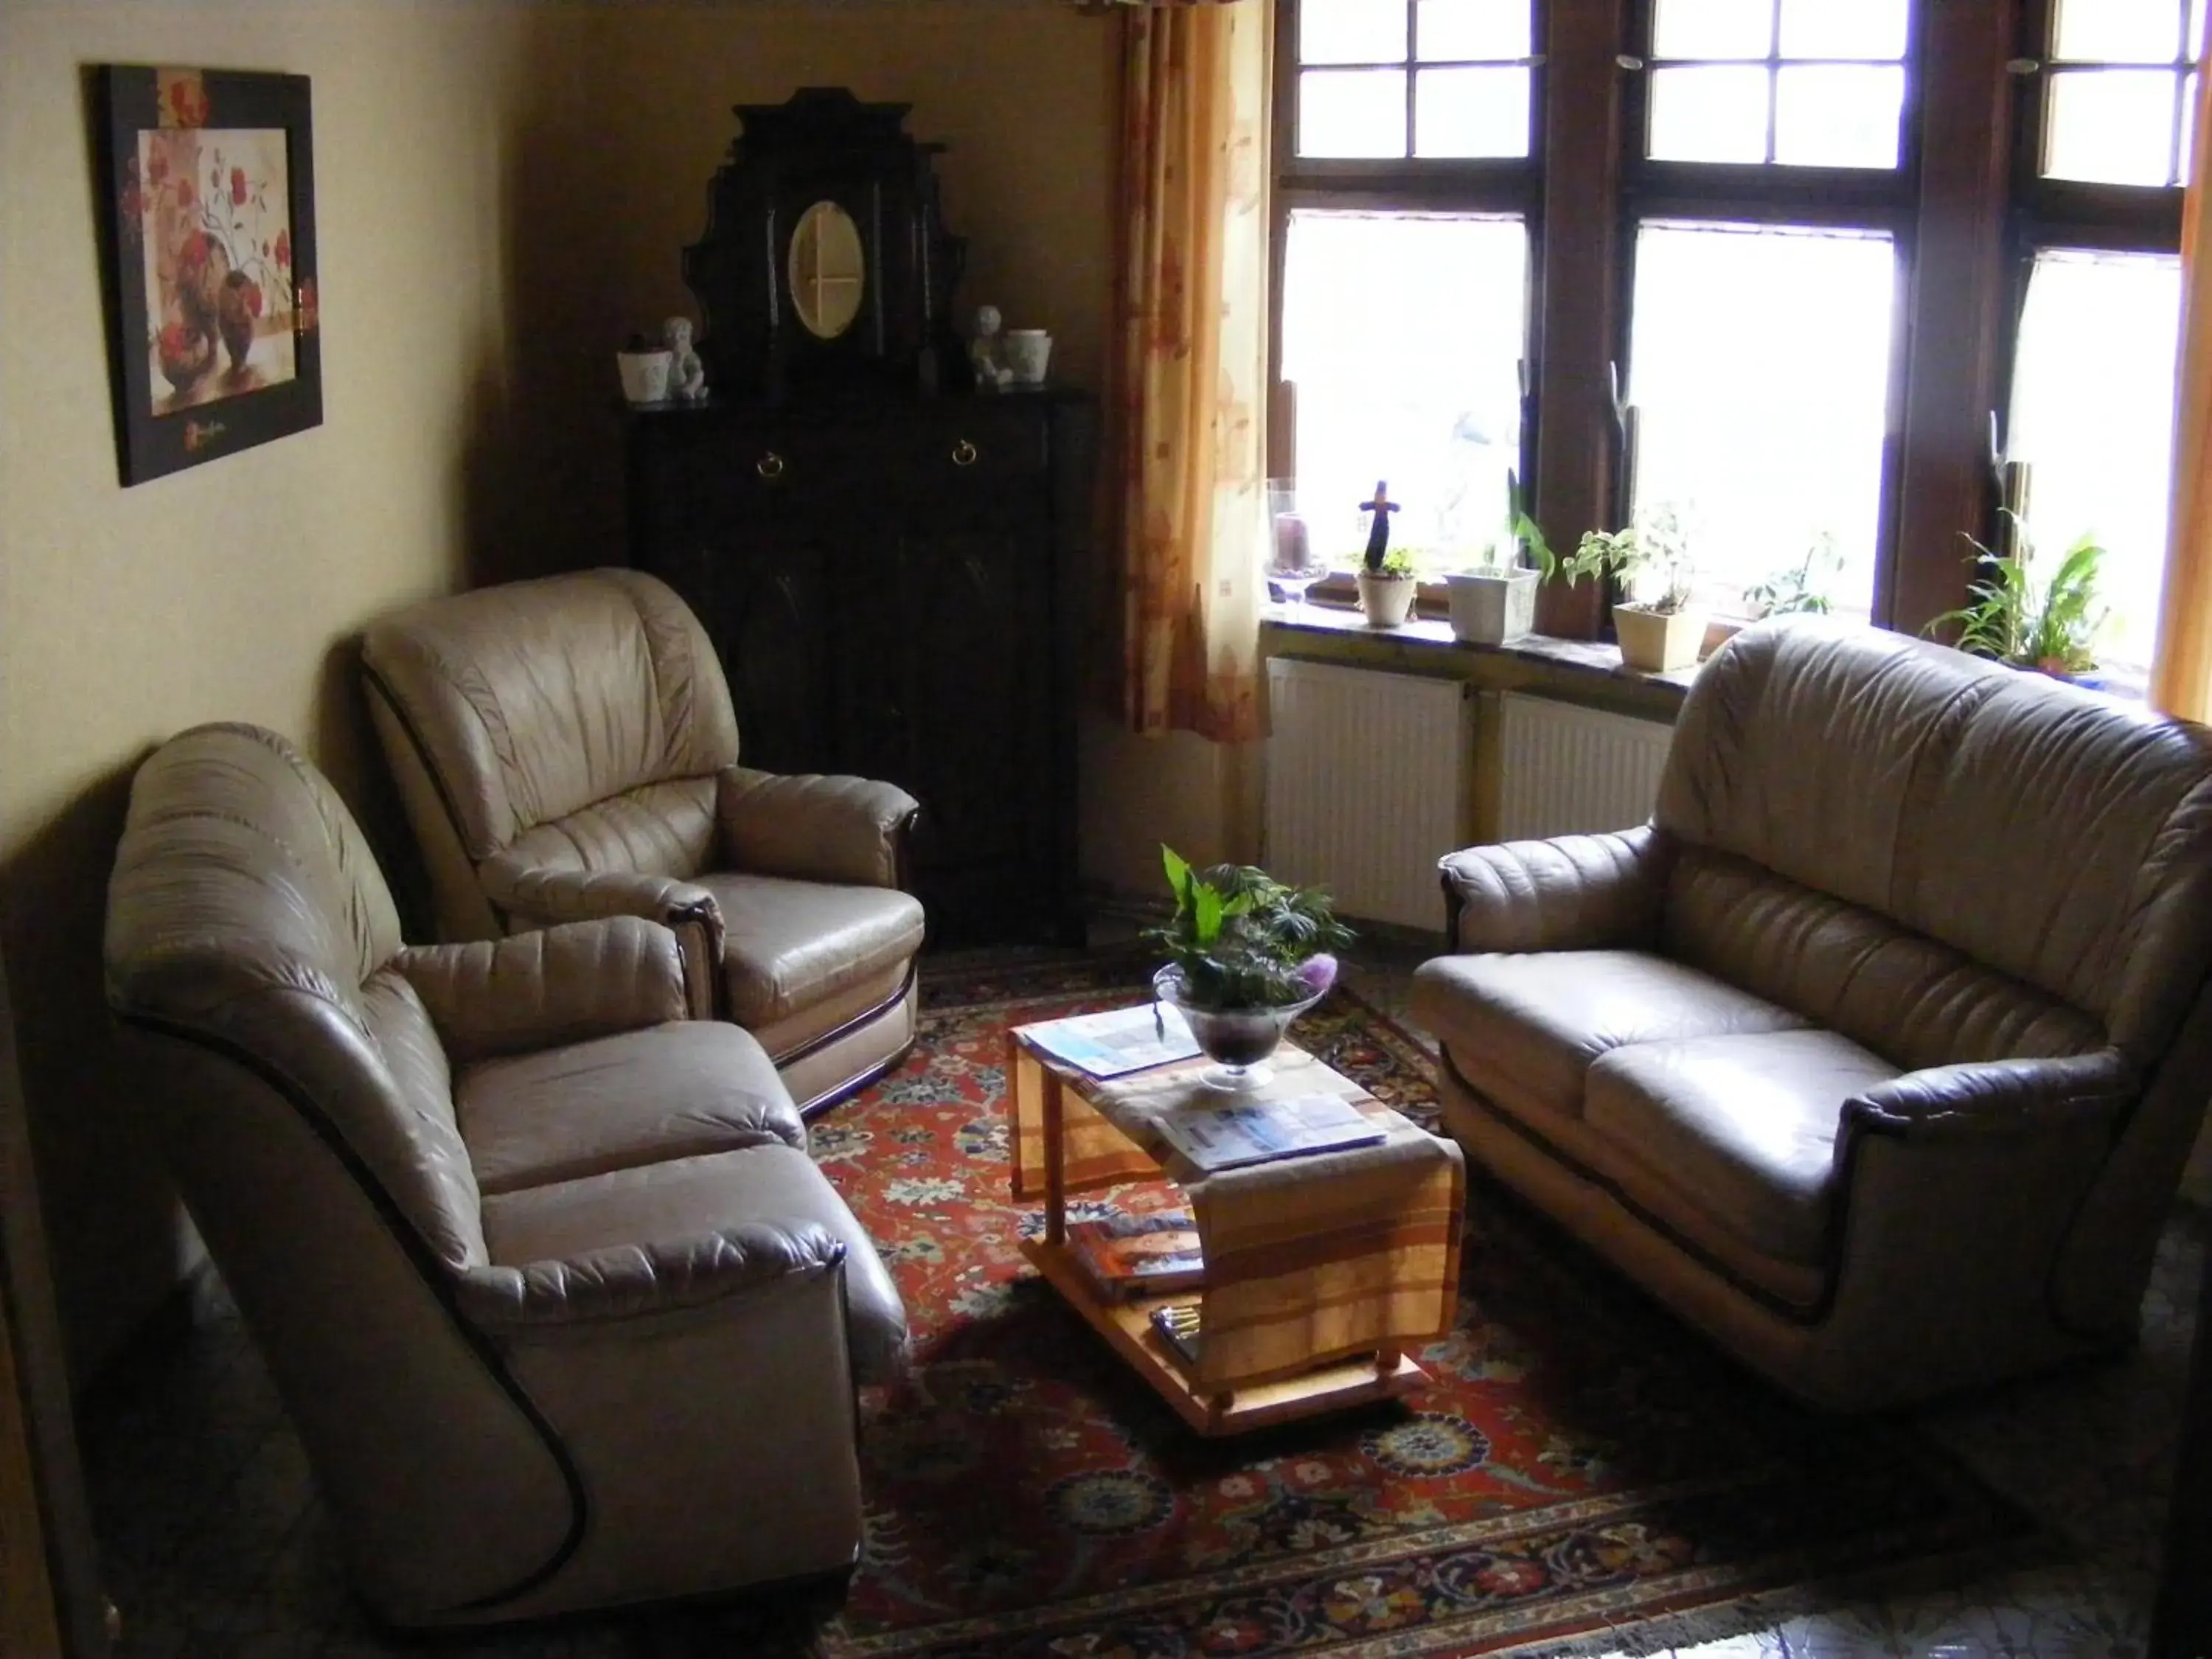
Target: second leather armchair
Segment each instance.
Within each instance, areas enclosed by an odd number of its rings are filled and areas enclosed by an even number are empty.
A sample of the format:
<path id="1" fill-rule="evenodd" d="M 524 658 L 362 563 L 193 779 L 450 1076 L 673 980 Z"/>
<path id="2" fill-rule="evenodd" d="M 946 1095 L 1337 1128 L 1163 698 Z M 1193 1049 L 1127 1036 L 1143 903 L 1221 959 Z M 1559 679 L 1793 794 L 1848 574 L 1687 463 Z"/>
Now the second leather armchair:
<path id="1" fill-rule="evenodd" d="M 493 587 L 419 605 L 372 625 L 362 646 L 372 714 L 430 874 L 442 938 L 471 940 L 580 918 L 635 914 L 664 923 L 682 940 L 692 1012 L 729 1018 L 754 1033 L 804 1110 L 841 1099 L 897 1061 L 914 1041 L 914 959 L 923 939 L 923 909 L 902 887 L 905 838 L 918 804 L 892 784 L 853 777 L 769 775 L 739 764 L 739 737 L 723 672 L 699 622 L 669 587 L 641 572 L 601 570 Z"/>

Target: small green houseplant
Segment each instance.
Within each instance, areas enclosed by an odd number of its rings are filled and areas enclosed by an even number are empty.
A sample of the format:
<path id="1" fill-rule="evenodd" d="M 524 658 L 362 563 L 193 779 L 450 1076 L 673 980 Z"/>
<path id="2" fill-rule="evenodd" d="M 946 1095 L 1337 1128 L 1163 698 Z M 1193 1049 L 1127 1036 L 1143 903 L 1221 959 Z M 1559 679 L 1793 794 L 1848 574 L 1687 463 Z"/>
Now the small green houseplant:
<path id="1" fill-rule="evenodd" d="M 1571 585 L 1584 575 L 1620 582 L 1625 598 L 1613 606 L 1613 617 L 1625 667 L 1650 672 L 1668 672 L 1696 663 L 1708 618 L 1690 605 L 1693 568 L 1679 520 L 1672 509 L 1661 507 L 1618 532 L 1588 532 L 1559 569 Z"/>
<path id="2" fill-rule="evenodd" d="M 1784 566 L 1744 590 L 1743 598 L 1754 620 L 1790 614 L 1828 614 L 1833 604 L 1827 590 L 1829 581 L 1841 570 L 1843 560 L 1832 532 L 1818 532 L 1798 562 Z"/>
<path id="3" fill-rule="evenodd" d="M 1967 605 L 1934 618 L 1923 631 L 1932 633 L 1947 623 L 1958 625 L 1958 648 L 2063 678 L 2080 678 L 2096 667 L 2095 639 L 2107 613 L 2097 592 L 2106 549 L 2087 532 L 2070 545 L 2046 579 L 2038 580 L 2034 548 L 2022 521 L 2008 513 L 2020 532 L 2017 555 L 2001 555 L 1967 537 L 1984 575 L 1969 587 L 1973 598 Z"/>
<path id="4" fill-rule="evenodd" d="M 1387 483 L 1379 479 L 1373 501 L 1362 504 L 1370 514 L 1369 535 L 1361 567 L 1356 574 L 1361 607 L 1371 626 L 1401 626 L 1410 612 L 1419 588 L 1410 550 L 1389 546 L 1389 516 L 1398 507 L 1388 500 Z"/>
<path id="5" fill-rule="evenodd" d="M 1153 977 L 1156 999 L 1180 1010 L 1201 1051 L 1218 1063 L 1204 1078 L 1212 1085 L 1230 1089 L 1255 1086 L 1267 1077 L 1263 1065 L 1292 1021 L 1326 993 L 1337 975 L 1336 951 L 1351 943 L 1352 932 L 1335 919 L 1326 891 L 1279 884 L 1256 867 L 1224 864 L 1200 872 L 1164 845 L 1162 859 L 1176 906 L 1170 921 L 1144 936 L 1164 949 L 1170 959 Z"/>
<path id="6" fill-rule="evenodd" d="M 1470 643 L 1500 645 L 1525 635 L 1533 629 L 1536 588 L 1559 569 L 1559 561 L 1540 527 L 1522 506 L 1516 475 L 1509 469 L 1506 477 L 1506 514 L 1498 533 L 1485 546 L 1479 563 L 1468 569 L 1446 574 L 1454 636 Z"/>

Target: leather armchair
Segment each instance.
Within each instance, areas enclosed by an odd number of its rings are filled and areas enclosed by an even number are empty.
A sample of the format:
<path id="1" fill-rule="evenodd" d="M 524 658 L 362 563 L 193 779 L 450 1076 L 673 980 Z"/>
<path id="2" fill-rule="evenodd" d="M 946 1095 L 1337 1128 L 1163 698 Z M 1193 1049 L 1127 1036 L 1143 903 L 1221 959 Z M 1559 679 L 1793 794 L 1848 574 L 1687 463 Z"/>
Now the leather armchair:
<path id="1" fill-rule="evenodd" d="M 281 737 L 246 726 L 216 726 L 179 735 L 140 768 L 111 886 L 106 943 L 108 1000 L 143 1058 L 151 1114 L 186 1202 L 265 1358 L 337 1522 L 352 1580 L 379 1618 L 408 1626 L 516 1619 L 849 1569 L 861 1540 L 854 1383 L 895 1374 L 906 1341 L 902 1308 L 867 1237 L 805 1153 L 806 1131 L 764 1051 L 736 1026 L 690 1020 L 676 939 L 658 924 L 623 915 L 495 941 L 405 947 L 386 885 L 343 803 Z"/>
<path id="2" fill-rule="evenodd" d="M 890 783 L 840 776 L 773 775 L 742 767 L 733 708 L 714 650 L 695 617 L 667 586 L 641 572 L 610 569 L 513 584 L 422 604 L 378 622 L 364 635 L 363 657 L 373 718 L 429 871 L 442 938 L 469 940 L 580 918 L 634 914 L 665 924 L 682 939 L 694 1013 L 731 1019 L 758 1036 L 806 1113 L 843 1097 L 898 1061 L 915 1035 L 914 959 L 923 938 L 922 907 L 902 889 L 905 841 L 917 803 Z"/>
<path id="3" fill-rule="evenodd" d="M 1473 1157 L 1770 1379 L 1811 1403 L 1850 1410 L 1888 1406 L 1984 1383 L 2131 1340 L 2154 1246 L 2212 1087 L 2212 733 L 1928 643 L 1867 629 L 1793 620 L 1742 632 L 1705 665 L 1680 714 L 1652 822 L 1626 832 L 1466 849 L 1443 860 L 1450 951 L 1418 970 L 1413 1017 L 1441 1039 L 1445 1120 Z"/>

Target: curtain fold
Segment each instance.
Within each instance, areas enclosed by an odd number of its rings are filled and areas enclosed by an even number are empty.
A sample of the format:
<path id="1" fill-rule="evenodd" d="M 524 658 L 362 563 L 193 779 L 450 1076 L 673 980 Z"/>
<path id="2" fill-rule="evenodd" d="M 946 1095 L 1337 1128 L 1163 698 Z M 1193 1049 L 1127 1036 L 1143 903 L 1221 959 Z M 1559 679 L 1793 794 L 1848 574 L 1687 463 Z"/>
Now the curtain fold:
<path id="1" fill-rule="evenodd" d="M 2186 191 L 2181 248 L 2185 270 L 2168 545 L 2150 699 L 2160 712 L 2201 721 L 2212 720 L 2212 218 L 2205 211 L 2205 195 L 2212 177 L 2212 131 L 2208 131 L 2208 112 L 2212 112 L 2212 80 L 2200 63 L 2191 179 Z"/>
<path id="2" fill-rule="evenodd" d="M 1121 694 L 1126 720 L 1139 733 L 1187 729 L 1222 742 L 1258 736 L 1257 620 L 1263 597 L 1258 544 L 1264 523 L 1264 402 L 1268 335 L 1267 105 L 1273 0 L 1237 0 L 1237 3 L 1144 7 L 1122 13 L 1121 144 L 1112 405 L 1118 469 L 1114 494 L 1123 631 Z"/>

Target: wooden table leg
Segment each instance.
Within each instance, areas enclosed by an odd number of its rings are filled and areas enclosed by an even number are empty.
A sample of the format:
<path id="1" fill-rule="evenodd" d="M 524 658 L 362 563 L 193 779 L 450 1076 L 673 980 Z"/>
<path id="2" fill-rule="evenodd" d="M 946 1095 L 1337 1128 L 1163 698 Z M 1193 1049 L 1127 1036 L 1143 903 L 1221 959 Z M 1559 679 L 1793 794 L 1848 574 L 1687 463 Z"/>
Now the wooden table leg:
<path id="1" fill-rule="evenodd" d="M 1066 1237 L 1065 1152 L 1064 1106 L 1061 1079 L 1048 1066 L 1036 1066 L 1042 1085 L 1042 1112 L 1045 1183 L 1044 1203 L 1045 1239 L 1054 1246 L 1064 1245 Z"/>

